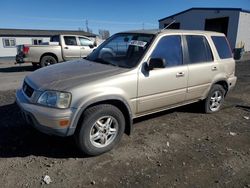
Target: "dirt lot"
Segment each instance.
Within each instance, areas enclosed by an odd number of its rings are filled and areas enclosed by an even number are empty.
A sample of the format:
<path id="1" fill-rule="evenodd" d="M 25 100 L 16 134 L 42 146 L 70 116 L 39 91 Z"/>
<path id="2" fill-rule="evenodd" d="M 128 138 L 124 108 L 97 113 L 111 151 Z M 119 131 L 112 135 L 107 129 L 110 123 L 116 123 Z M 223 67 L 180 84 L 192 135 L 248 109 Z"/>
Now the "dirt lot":
<path id="1" fill-rule="evenodd" d="M 228 97 L 223 109 L 218 113 L 210 115 L 200 113 L 198 105 L 191 105 L 136 120 L 134 132 L 131 136 L 124 136 L 118 147 L 110 152 L 97 157 L 88 158 L 80 155 L 75 147 L 73 138 L 65 138 L 51 137 L 40 133 L 24 124 L 20 117 L 19 111 L 15 103 L 14 91 L 13 85 L 7 89 L 2 89 L 4 79 L 17 75 L 22 71 L 21 77 L 31 71 L 32 67 L 22 67 L 0 68 L 0 149 L 0 177 L 1 187 L 129 187 L 250 187 L 250 121 L 247 117 L 250 117 L 250 61 L 238 63 L 237 68 L 238 83 L 235 89 Z M 53 181 L 49 185 L 43 184 L 42 179 L 45 175 L 49 175 Z"/>

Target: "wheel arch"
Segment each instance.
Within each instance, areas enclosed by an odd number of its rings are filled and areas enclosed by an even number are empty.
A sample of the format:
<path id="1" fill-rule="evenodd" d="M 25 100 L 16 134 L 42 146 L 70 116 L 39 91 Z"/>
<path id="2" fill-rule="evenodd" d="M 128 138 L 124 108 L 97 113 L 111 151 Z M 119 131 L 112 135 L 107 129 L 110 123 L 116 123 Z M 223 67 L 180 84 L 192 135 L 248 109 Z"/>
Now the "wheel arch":
<path id="1" fill-rule="evenodd" d="M 229 89 L 229 86 L 226 80 L 218 80 L 220 81 L 216 81 L 213 85 L 221 85 L 225 90 L 225 97 Z"/>
<path id="2" fill-rule="evenodd" d="M 102 104 L 109 104 L 114 106 L 118 108 L 123 113 L 125 120 L 125 133 L 128 135 L 130 135 L 132 131 L 133 128 L 132 113 L 128 103 L 123 99 L 119 98 L 115 98 L 111 99 L 100 99 L 88 102 L 88 103 L 84 105 L 78 113 L 76 118 L 74 127 L 77 129 L 78 129 L 80 125 L 83 118 L 83 115 L 86 110 L 91 107 Z"/>
<path id="3" fill-rule="evenodd" d="M 39 60 L 40 64 L 42 59 L 44 56 L 51 56 L 55 58 L 58 64 L 59 61 L 58 58 L 56 54 L 49 52 L 45 52 L 47 53 L 43 53 L 40 58 L 40 62 Z"/>

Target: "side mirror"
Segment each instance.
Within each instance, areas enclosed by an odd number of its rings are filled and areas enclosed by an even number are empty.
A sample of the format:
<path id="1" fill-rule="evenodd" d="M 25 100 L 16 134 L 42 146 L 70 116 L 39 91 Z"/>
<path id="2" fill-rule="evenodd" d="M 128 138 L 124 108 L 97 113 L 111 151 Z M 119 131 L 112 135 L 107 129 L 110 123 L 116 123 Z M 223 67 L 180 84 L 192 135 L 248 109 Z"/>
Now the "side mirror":
<path id="1" fill-rule="evenodd" d="M 91 48 L 93 48 L 97 46 L 96 43 L 97 42 L 91 41 L 90 40 L 88 46 Z"/>
<path id="2" fill-rule="evenodd" d="M 152 70 L 156 68 L 165 68 L 165 59 L 161 58 L 150 58 L 148 62 L 149 63 L 145 63 L 145 70 L 148 71 Z"/>

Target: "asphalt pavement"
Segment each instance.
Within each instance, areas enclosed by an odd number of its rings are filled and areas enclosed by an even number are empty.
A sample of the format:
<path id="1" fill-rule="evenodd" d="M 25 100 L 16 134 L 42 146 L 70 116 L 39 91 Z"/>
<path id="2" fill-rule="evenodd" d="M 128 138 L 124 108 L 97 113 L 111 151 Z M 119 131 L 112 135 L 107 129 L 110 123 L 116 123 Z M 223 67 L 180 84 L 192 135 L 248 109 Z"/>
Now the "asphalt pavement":
<path id="1" fill-rule="evenodd" d="M 1 58 L 0 61 L 0 91 L 4 91 L 13 90 L 18 88 L 22 86 L 21 85 L 25 76 L 35 70 L 32 66 L 31 63 L 23 64 L 15 64 L 15 63 L 14 59 L 10 59 L 4 58 L 6 59 Z"/>

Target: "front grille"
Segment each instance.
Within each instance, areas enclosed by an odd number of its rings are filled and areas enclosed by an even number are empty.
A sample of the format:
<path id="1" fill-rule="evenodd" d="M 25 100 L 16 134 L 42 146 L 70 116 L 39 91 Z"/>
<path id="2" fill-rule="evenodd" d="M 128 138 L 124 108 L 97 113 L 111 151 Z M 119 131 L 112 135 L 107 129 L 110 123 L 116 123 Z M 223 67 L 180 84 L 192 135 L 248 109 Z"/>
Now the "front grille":
<path id="1" fill-rule="evenodd" d="M 29 97 L 31 97 L 34 91 L 35 90 L 31 87 L 24 81 L 23 86 L 23 90 L 25 94 Z"/>

